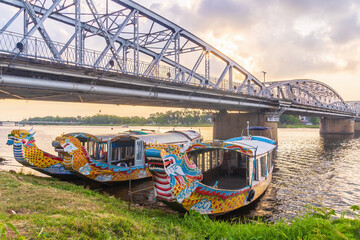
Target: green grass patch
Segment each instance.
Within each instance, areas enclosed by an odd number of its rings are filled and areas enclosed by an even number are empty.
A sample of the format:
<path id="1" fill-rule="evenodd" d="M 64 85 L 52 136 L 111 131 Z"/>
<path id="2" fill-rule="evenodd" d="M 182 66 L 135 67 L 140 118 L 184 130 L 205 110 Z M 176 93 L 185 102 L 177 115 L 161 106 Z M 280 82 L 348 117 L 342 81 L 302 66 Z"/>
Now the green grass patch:
<path id="1" fill-rule="evenodd" d="M 352 218 L 346 218 L 344 214 L 336 218 L 332 209 L 309 207 L 309 213 L 289 221 L 281 220 L 275 223 L 270 223 L 263 221 L 248 220 L 244 223 L 233 219 L 231 223 L 214 219 L 192 212 L 182 215 L 166 213 L 160 210 L 141 207 L 133 207 L 129 212 L 127 202 L 113 197 L 105 196 L 95 191 L 69 183 L 50 178 L 43 178 L 19 174 L 13 174 L 5 172 L 0 172 L 0 239 L 360 239 L 359 208 L 355 205 L 352 209 L 354 213 Z"/>

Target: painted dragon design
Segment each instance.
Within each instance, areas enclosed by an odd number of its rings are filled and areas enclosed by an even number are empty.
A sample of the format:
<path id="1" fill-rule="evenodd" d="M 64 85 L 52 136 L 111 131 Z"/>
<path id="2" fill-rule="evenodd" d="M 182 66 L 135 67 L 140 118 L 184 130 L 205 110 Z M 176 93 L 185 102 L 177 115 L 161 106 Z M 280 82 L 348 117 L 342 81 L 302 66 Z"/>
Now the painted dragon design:
<path id="1" fill-rule="evenodd" d="M 185 199 L 189 197 L 196 188 L 200 181 L 203 177 L 200 170 L 196 166 L 188 157 L 183 148 L 175 145 L 156 144 L 150 143 L 147 147 L 145 154 L 148 159 L 149 169 L 154 177 L 155 190 L 157 198 L 169 202 L 175 202 L 182 203 Z"/>
<path id="2" fill-rule="evenodd" d="M 61 177 L 65 177 L 68 175 L 72 174 L 64 168 L 63 164 L 63 160 L 59 157 L 53 155 L 39 149 L 36 145 L 34 136 L 35 132 L 29 131 L 22 129 L 12 130 L 8 136 L 7 145 L 12 145 L 15 159 L 20 163 L 24 165 L 32 168 L 46 174 L 52 176 Z"/>
<path id="3" fill-rule="evenodd" d="M 99 161 L 90 158 L 88 153 L 86 149 L 77 138 L 69 134 L 63 134 L 55 139 L 52 144 L 55 148 L 55 151 L 59 153 L 62 158 L 63 158 L 65 167 L 74 173 L 83 177 L 91 179 L 97 181 L 107 183 L 123 181 L 129 180 L 129 176 L 132 179 L 138 179 L 152 176 L 151 174 L 146 166 L 140 167 L 128 167 L 112 165 Z"/>
<path id="4" fill-rule="evenodd" d="M 255 189 L 255 192 L 264 192 L 265 186 L 261 185 L 247 187 L 237 190 L 218 189 L 217 187 L 205 185 L 201 181 L 203 177 L 201 172 L 187 154 L 191 151 L 203 149 L 211 149 L 216 148 L 236 151 L 252 156 L 252 151 L 243 147 L 223 142 L 217 146 L 205 142 L 191 145 L 186 151 L 177 146 L 157 144 L 147 144 L 145 152 L 147 159 L 148 157 L 149 171 L 153 174 L 156 197 L 160 200 L 169 203 L 170 206 L 179 205 L 188 210 L 193 210 L 205 214 L 218 214 L 228 212 L 247 204 L 247 197 L 251 189 Z"/>

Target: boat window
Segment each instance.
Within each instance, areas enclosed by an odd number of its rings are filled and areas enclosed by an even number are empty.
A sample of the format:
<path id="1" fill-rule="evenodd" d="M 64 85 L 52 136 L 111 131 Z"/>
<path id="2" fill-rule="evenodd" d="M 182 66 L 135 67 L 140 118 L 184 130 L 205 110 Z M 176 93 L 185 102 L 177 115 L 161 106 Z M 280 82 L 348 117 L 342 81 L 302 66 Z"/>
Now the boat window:
<path id="1" fill-rule="evenodd" d="M 274 166 L 274 162 L 277 156 L 277 148 L 274 148 L 272 152 L 272 166 Z"/>
<path id="2" fill-rule="evenodd" d="M 143 165 L 144 163 L 144 144 L 143 140 L 138 139 L 138 140 L 135 141 L 135 166 Z"/>
<path id="3" fill-rule="evenodd" d="M 134 149 L 135 141 L 131 139 L 127 139 L 125 140 L 118 140 L 111 143 L 111 155 L 110 164 L 119 165 L 125 165 L 129 166 L 130 162 L 134 165 Z"/>
<path id="4" fill-rule="evenodd" d="M 98 148 L 97 157 L 100 160 L 105 160 L 107 159 L 107 155 L 108 147 L 107 143 L 100 143 Z"/>
<path id="5" fill-rule="evenodd" d="M 266 174 L 266 156 L 267 155 L 263 156 L 260 158 L 261 168 L 261 177 L 264 177 Z"/>
<path id="6" fill-rule="evenodd" d="M 193 155 L 191 158 L 195 165 L 196 164 L 197 166 L 197 155 Z"/>
<path id="7" fill-rule="evenodd" d="M 267 162 L 268 166 L 268 171 L 269 173 L 272 167 L 272 158 L 273 154 L 274 153 L 270 152 L 268 154 L 268 164 Z"/>
<path id="8" fill-rule="evenodd" d="M 257 157 L 256 159 L 254 159 L 255 162 L 254 167 L 255 165 L 254 174 L 254 180 L 257 181 L 259 180 L 259 161 Z"/>
<path id="9" fill-rule="evenodd" d="M 204 172 L 208 170 L 209 168 L 209 160 L 208 162 L 209 158 L 209 154 L 210 153 L 206 152 L 204 154 Z"/>
<path id="10" fill-rule="evenodd" d="M 212 151 L 211 152 L 211 169 L 214 169 L 217 165 L 217 154 L 215 154 L 219 151 L 216 149 Z"/>

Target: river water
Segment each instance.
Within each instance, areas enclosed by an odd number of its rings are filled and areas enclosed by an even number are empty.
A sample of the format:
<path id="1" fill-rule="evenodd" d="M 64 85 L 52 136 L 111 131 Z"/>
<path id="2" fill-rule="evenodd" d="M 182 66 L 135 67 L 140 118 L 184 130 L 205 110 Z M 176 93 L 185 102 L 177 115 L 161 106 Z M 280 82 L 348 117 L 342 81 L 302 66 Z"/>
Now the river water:
<path id="1" fill-rule="evenodd" d="M 231 216 L 262 217 L 272 220 L 282 217 L 291 218 L 305 209 L 306 204 L 334 208 L 337 212 L 348 211 L 350 206 L 360 203 L 360 136 L 320 136 L 318 129 L 278 129 L 279 146 L 275 169 L 272 183 L 264 195 L 257 203 L 242 211 L 233 212 Z M 115 134 L 128 130 L 127 128 L 103 126 L 33 126 L 37 146 L 41 149 L 50 153 L 55 154 L 50 142 L 57 136 L 63 133 L 80 131 L 95 134 Z M 6 145 L 7 136 L 15 126 L 0 126 L 0 157 L 8 160 L 0 165 L 0 170 L 11 170 L 43 176 L 37 172 L 21 166 L 14 159 L 12 155 L 12 147 Z M 155 203 L 153 198 L 152 181 L 138 181 L 132 184 L 133 191 L 146 188 L 149 189 L 132 195 L 135 203 L 164 208 L 161 204 Z M 125 183 L 115 187 L 103 187 L 104 191 L 128 200 L 128 184 Z M 212 139 L 212 127 L 194 127 L 193 129 L 201 132 L 205 139 Z M 164 132 L 173 128 L 157 127 L 132 127 L 131 130 L 145 128 Z M 183 127 L 175 129 L 189 129 Z"/>

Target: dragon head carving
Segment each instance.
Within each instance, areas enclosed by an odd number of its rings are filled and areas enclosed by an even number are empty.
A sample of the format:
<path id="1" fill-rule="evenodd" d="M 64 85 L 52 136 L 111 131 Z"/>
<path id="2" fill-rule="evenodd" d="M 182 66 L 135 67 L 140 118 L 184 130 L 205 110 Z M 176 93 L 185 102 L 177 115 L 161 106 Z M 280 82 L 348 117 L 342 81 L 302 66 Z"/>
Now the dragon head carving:
<path id="1" fill-rule="evenodd" d="M 187 155 L 187 153 L 181 147 L 174 145 L 170 145 L 154 144 L 150 143 L 147 147 L 145 154 L 148 160 L 149 168 L 153 175 L 156 183 L 155 188 L 157 192 L 157 197 L 162 200 L 173 202 L 174 201 L 181 203 L 196 187 L 203 176 L 201 172 Z"/>
<path id="2" fill-rule="evenodd" d="M 12 130 L 10 134 L 8 134 L 8 136 L 7 145 L 22 146 L 23 146 L 26 148 L 35 146 L 35 140 L 33 136 L 34 136 L 35 132 L 31 133 L 32 130 L 28 131 L 23 129 L 19 129 L 15 130 Z"/>
<path id="3" fill-rule="evenodd" d="M 60 136 L 56 137 L 56 139 L 52 142 L 52 146 L 54 147 L 56 152 L 58 152 L 60 157 L 62 158 L 65 168 L 69 169 L 69 170 L 73 169 L 77 170 L 81 166 L 82 162 L 83 161 L 87 162 L 89 159 L 89 157 L 86 150 L 79 139 L 75 136 L 72 134 L 63 134 Z"/>
<path id="4" fill-rule="evenodd" d="M 55 139 L 52 143 L 52 145 L 55 149 L 56 152 L 63 156 L 70 157 L 79 149 L 81 149 L 82 146 L 80 141 L 75 137 L 71 135 L 65 134 L 63 134 Z"/>

